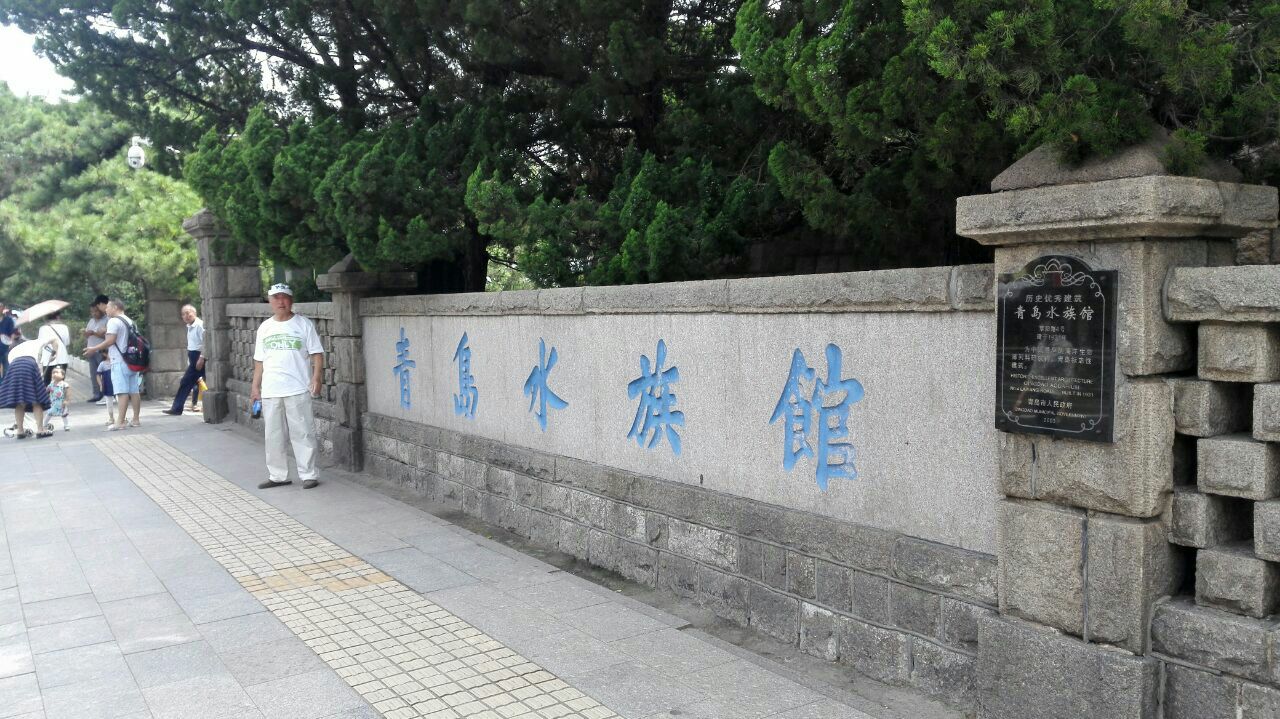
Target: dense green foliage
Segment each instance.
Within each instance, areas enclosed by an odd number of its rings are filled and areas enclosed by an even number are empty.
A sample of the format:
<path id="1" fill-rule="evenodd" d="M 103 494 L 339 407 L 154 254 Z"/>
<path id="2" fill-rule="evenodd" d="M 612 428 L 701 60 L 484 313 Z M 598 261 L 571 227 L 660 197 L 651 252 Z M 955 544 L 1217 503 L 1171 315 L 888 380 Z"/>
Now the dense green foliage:
<path id="1" fill-rule="evenodd" d="M 1009 133 L 1031 145 L 1052 141 L 1069 159 L 1109 153 L 1146 136 L 1155 123 L 1175 135 L 1165 161 L 1175 170 L 1191 171 L 1209 154 L 1233 159 L 1254 182 L 1276 182 L 1280 169 L 1277 144 L 1280 115 L 1280 2 L 1228 0 L 1072 0 L 981 0 L 977 2 L 906 0 L 906 24 L 913 37 L 922 42 L 932 67 L 940 76 L 969 84 L 979 92 L 982 103 Z"/>
<path id="2" fill-rule="evenodd" d="M 89 97 L 185 156 L 184 175 L 238 238 L 259 245 L 270 259 L 321 268 L 349 250 L 367 267 L 416 266 L 430 289 L 471 289 L 514 281 L 492 263 L 513 266 L 540 286 L 678 280 L 743 273 L 748 247 L 783 249 L 792 242 L 834 248 L 864 268 L 959 262 L 983 257 L 981 249 L 953 235 L 954 198 L 978 192 L 1023 150 L 1050 141 L 1072 160 L 1113 151 L 1163 126 L 1175 136 L 1166 160 L 1177 171 L 1191 171 L 1208 154 L 1233 158 L 1254 181 L 1274 182 L 1280 99 L 1280 1 L 1007 0 L 379 0 L 138 3 L 84 0 L 53 6 L 21 0 L 0 0 L 0 20 L 18 23 Z"/>
<path id="3" fill-rule="evenodd" d="M 193 242 L 181 229 L 181 221 L 200 208 L 200 200 L 188 186 L 158 172 L 129 170 L 125 158 L 130 133 L 116 120 L 85 102 L 50 104 L 39 99 L 17 98 L 0 82 L 0 157 L 6 158 L 0 178 L 0 299 L 19 307 L 49 298 L 65 299 L 73 304 L 72 315 L 79 316 L 95 294 L 106 293 L 136 305 L 150 288 L 194 298 L 197 264 Z"/>

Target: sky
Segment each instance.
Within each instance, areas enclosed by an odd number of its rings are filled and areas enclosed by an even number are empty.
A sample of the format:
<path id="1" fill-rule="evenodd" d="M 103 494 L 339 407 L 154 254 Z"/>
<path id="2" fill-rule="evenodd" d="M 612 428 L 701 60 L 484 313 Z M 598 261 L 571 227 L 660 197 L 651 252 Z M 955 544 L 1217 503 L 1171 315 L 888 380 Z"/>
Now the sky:
<path id="1" fill-rule="evenodd" d="M 0 25 L 0 81 L 6 82 L 12 92 L 19 96 L 31 95 L 44 97 L 55 102 L 63 97 L 73 89 L 71 81 L 58 75 L 50 62 L 35 55 L 32 49 L 33 39 L 16 27 Z"/>

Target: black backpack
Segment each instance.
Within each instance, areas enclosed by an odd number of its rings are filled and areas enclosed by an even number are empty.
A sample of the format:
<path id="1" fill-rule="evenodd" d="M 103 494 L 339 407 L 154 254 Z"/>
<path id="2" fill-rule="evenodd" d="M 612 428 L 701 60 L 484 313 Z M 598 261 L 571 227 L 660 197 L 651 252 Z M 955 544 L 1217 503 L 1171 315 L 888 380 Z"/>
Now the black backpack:
<path id="1" fill-rule="evenodd" d="M 132 322 L 128 322 L 125 348 L 120 352 L 129 369 L 136 372 L 146 372 L 149 366 L 150 354 L 150 345 L 146 338 L 136 331 L 136 327 Z"/>

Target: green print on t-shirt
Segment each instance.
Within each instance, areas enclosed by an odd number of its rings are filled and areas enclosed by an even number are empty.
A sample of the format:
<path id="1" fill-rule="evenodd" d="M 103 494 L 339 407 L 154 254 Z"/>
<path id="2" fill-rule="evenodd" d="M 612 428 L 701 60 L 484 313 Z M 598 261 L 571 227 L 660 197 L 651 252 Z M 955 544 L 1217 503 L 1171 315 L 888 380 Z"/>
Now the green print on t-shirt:
<path id="1" fill-rule="evenodd" d="M 303 346 L 302 338 L 286 334 L 277 334 L 264 338 L 263 345 L 265 350 L 301 350 Z"/>

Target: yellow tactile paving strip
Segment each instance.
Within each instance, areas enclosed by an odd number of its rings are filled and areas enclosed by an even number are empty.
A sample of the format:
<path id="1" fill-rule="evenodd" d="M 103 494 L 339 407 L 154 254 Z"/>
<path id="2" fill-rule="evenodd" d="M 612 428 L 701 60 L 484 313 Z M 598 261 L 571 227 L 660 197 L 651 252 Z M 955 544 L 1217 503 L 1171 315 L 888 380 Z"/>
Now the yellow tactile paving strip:
<path id="1" fill-rule="evenodd" d="M 94 441 L 97 447 L 293 632 L 388 719 L 555 719 L 566 717 L 609 719 L 619 716 L 510 649 L 305 526 L 154 437 L 143 435 Z"/>

